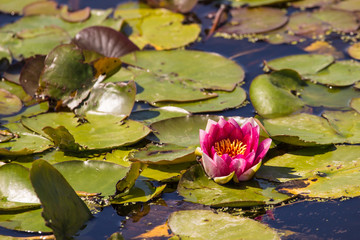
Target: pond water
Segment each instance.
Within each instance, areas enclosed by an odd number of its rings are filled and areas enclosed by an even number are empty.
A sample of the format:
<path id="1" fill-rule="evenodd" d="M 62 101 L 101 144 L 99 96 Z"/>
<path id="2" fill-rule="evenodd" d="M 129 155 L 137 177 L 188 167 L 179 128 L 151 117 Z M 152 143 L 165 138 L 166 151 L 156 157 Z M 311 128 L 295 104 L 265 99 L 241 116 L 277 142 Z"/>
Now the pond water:
<path id="1" fill-rule="evenodd" d="M 291 203 L 285 206 L 279 205 L 271 209 L 255 208 L 252 217 L 276 229 L 293 231 L 299 234 L 284 237 L 283 239 L 359 239 L 360 198 L 322 201 L 308 201 L 301 199 L 296 199 Z M 170 214 L 178 210 L 201 209 L 212 209 L 207 206 L 185 202 L 182 197 L 177 194 L 175 184 L 174 189 L 162 194 L 161 198 L 154 202 L 132 205 L 127 208 L 119 208 L 115 205 L 103 208 L 87 225 L 75 239 L 105 239 L 115 232 L 121 232 L 125 239 L 135 239 L 142 234 L 156 226 L 165 224 Z M 251 43 L 247 40 L 235 40 L 213 37 L 205 40 L 205 29 L 209 29 L 211 25 L 211 19 L 207 18 L 207 14 L 217 12 L 215 4 L 199 4 L 191 11 L 202 23 L 202 40 L 191 44 L 187 49 L 199 50 L 209 52 L 214 52 L 234 60 L 243 67 L 246 73 L 245 84 L 241 86 L 248 92 L 251 81 L 258 75 L 263 73 L 262 68 L 264 59 L 269 60 L 288 55 L 306 53 L 302 49 L 306 42 L 293 45 L 286 44 L 274 45 L 264 42 Z M 114 7 L 118 4 L 125 1 L 116 1 L 80 0 L 78 1 L 57 1 L 79 8 L 87 6 L 104 9 Z M 255 115 L 253 105 L 249 104 L 244 107 L 217 113 L 218 115 L 251 117 Z M 0 227 L 0 235 L 6 235 L 22 237 L 29 236 L 36 236 L 37 234 L 12 231 Z M 348 45 L 335 36 L 331 43 L 339 50 L 344 50 Z M 16 16 L 12 17 L 0 13 L 0 24 L 16 20 Z M 313 108 L 314 114 L 320 114 L 325 108 Z M 138 104 L 137 108 L 147 108 L 148 104 Z M 168 237 L 156 237 L 151 239 L 168 239 Z M 236 211 L 229 208 L 228 211 Z"/>

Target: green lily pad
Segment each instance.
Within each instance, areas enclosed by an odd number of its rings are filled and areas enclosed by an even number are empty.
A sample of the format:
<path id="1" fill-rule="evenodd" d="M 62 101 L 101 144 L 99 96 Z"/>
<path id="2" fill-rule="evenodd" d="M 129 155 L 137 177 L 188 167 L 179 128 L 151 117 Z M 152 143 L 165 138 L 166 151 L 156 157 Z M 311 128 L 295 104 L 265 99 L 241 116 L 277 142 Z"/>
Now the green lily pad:
<path id="1" fill-rule="evenodd" d="M 358 176 L 360 157 L 359 159 L 360 146 L 344 146 L 337 146 L 336 149 L 317 149 L 309 148 L 288 153 L 269 160 L 264 165 L 257 173 L 257 177 L 265 178 L 274 181 L 278 181 L 285 182 L 277 188 L 279 191 L 311 197 L 331 198 L 348 197 L 354 197 L 360 195 L 358 187 L 360 183 L 360 179 Z"/>
<path id="2" fill-rule="evenodd" d="M 192 113 L 209 112 L 216 112 L 239 107 L 243 104 L 246 99 L 246 91 L 242 88 L 236 87 L 234 91 L 230 92 L 220 91 L 214 91 L 217 95 L 217 97 L 199 101 L 181 103 L 173 102 L 159 102 L 155 103 L 155 106 L 162 107 L 168 106 L 172 106 L 182 108 Z"/>
<path id="3" fill-rule="evenodd" d="M 69 239 L 93 216 L 84 202 L 80 199 L 72 188 L 59 171 L 58 171 L 44 160 L 35 160 L 30 171 L 30 179 L 35 191 L 39 198 L 43 207 L 42 215 L 45 220 L 47 226 L 49 226 L 54 232 L 55 238 L 62 239 Z"/>
<path id="4" fill-rule="evenodd" d="M 150 103 L 154 105 L 156 102 L 165 101 L 178 101 L 180 102 L 193 101 L 212 98 L 218 95 L 201 91 L 201 89 L 195 88 L 187 85 L 185 81 L 177 79 L 172 79 L 167 77 L 157 75 L 153 73 L 142 70 L 136 69 L 131 69 L 134 74 L 134 79 L 137 84 L 138 93 L 136 96 L 136 101 L 145 101 Z"/>
<path id="5" fill-rule="evenodd" d="M 76 152 L 80 150 L 81 146 L 77 143 L 76 143 L 74 138 L 64 126 L 60 126 L 56 128 L 54 128 L 47 126 L 42 129 L 44 133 L 51 137 L 54 143 L 54 147 L 58 148 L 63 151 L 66 152 Z"/>
<path id="6" fill-rule="evenodd" d="M 301 77 L 294 71 L 287 69 L 283 70 L 277 71 L 270 74 L 263 74 L 256 77 L 251 83 L 249 92 L 251 101 L 254 107 L 258 114 L 266 118 L 278 117 L 290 114 L 301 109 L 305 104 L 295 95 L 302 87 Z"/>
<path id="7" fill-rule="evenodd" d="M 279 9 L 266 7 L 261 7 L 257 8 L 240 8 L 234 9 L 230 11 L 232 18 L 230 22 L 217 31 L 222 32 L 229 34 L 239 34 L 237 35 L 246 34 L 250 34 L 261 33 L 265 32 L 279 28 L 285 24 L 288 20 L 286 13 Z"/>
<path id="8" fill-rule="evenodd" d="M 192 167 L 183 174 L 178 186 L 177 192 L 184 197 L 186 201 L 217 207 L 247 207 L 268 204 L 276 204 L 289 199 L 289 196 L 276 192 L 275 189 L 276 185 L 269 182 L 262 181 L 253 179 L 253 180 L 236 184 L 219 185 L 207 177 L 200 165 L 197 165 Z"/>
<path id="9" fill-rule="evenodd" d="M 291 69 L 297 71 L 301 75 L 314 74 L 323 69 L 332 63 L 334 59 L 331 55 L 309 54 L 302 54 L 298 55 L 292 55 L 275 59 L 267 62 L 267 66 L 274 70 L 287 69 Z"/>
<path id="10" fill-rule="evenodd" d="M 272 119 L 265 119 L 261 121 L 263 125 L 273 139 L 292 144 L 297 145 L 308 145 L 325 144 L 342 143 L 346 141 L 346 139 L 334 130 L 330 125 L 326 119 L 314 115 L 303 113 L 299 113 L 301 114 L 292 115 L 285 117 L 276 118 Z"/>
<path id="11" fill-rule="evenodd" d="M 143 180 L 137 180 L 134 185 L 127 194 L 121 197 L 111 200 L 112 205 L 113 204 L 122 204 L 138 202 L 147 202 L 156 197 L 160 195 L 166 186 L 166 184 L 162 185 L 158 187 L 154 187 L 150 182 Z"/>
<path id="12" fill-rule="evenodd" d="M 5 90 L 12 94 L 17 96 L 23 103 L 26 106 L 32 105 L 36 103 L 36 101 L 30 96 L 25 92 L 22 86 L 12 82 L 6 80 L 2 80 L 1 82 L 0 80 L 0 88 L 4 89 Z"/>
<path id="13" fill-rule="evenodd" d="M 134 153 L 133 157 L 130 158 L 130 161 L 140 161 L 149 164 L 160 164 L 158 165 L 176 164 L 186 162 L 192 162 L 196 160 L 195 153 L 195 147 L 183 147 L 172 144 L 157 145 L 153 144 L 148 144 L 145 148 L 141 149 L 137 152 Z"/>
<path id="14" fill-rule="evenodd" d="M 199 146 L 199 129 L 205 129 L 207 124 L 208 118 L 216 121 L 220 120 L 218 116 L 201 115 L 194 115 L 192 116 L 179 117 L 156 122 L 150 125 L 154 132 L 155 135 L 161 143 L 169 143 L 177 145 L 186 147 L 191 146 Z"/>
<path id="15" fill-rule="evenodd" d="M 194 87 L 215 90 L 232 91 L 235 89 L 236 85 L 242 82 L 244 78 L 244 70 L 236 63 L 217 54 L 190 50 L 175 50 L 171 51 L 140 51 L 129 54 L 121 58 L 125 63 L 139 67 L 143 69 L 147 69 L 156 75 L 169 80 L 183 82 L 184 85 L 188 85 Z M 157 59 L 157 61 L 153 61 L 153 59 Z M 210 68 L 207 66 L 213 66 Z"/>
<path id="16" fill-rule="evenodd" d="M 337 61 L 333 64 L 315 74 L 308 75 L 307 77 L 314 81 L 318 83 L 324 84 L 332 86 L 347 86 L 351 85 L 360 80 L 360 63 L 350 60 L 344 60 L 342 61 Z"/>
<path id="17" fill-rule="evenodd" d="M 49 102 L 42 102 L 38 104 L 37 104 L 27 107 L 24 111 L 19 113 L 19 114 L 13 116 L 5 117 L 0 119 L 0 122 L 4 122 L 5 121 L 11 123 L 11 122 L 15 122 L 21 120 L 22 117 L 28 117 L 36 115 L 42 113 L 47 112 L 49 108 Z"/>
<path id="18" fill-rule="evenodd" d="M 46 138 L 40 135 L 34 133 L 25 128 L 21 123 L 11 123 L 9 124 L 3 125 L 13 133 L 15 133 L 18 137 L 15 138 L 8 142 L 0 143 L 0 155 L 11 156 L 27 155 L 35 153 L 39 153 L 44 151 L 52 147 L 53 143 Z"/>
<path id="19" fill-rule="evenodd" d="M 151 109 L 136 111 L 131 113 L 130 118 L 131 119 L 142 122 L 147 125 L 151 125 L 153 123 L 163 120 L 177 117 L 186 116 L 190 113 L 183 109 L 176 107 L 162 107 L 160 108 Z"/>
<path id="20" fill-rule="evenodd" d="M 32 187 L 29 177 L 29 170 L 21 165 L 11 163 L 0 166 L 0 212 L 15 211 L 23 210 L 28 209 L 40 207 L 40 202 L 37 196 Z"/>
<path id="21" fill-rule="evenodd" d="M 221 212 L 214 213 L 212 210 L 186 210 L 175 212 L 170 215 L 168 224 L 172 232 L 177 235 L 182 239 L 226 239 L 231 240 L 239 239 L 239 235 L 243 239 L 253 240 L 257 239 L 261 240 L 266 239 L 280 239 L 280 237 L 276 231 L 266 225 L 254 220 L 245 217 L 233 216 L 227 213 Z"/>
<path id="22" fill-rule="evenodd" d="M 29 4 L 40 1 L 42 0 L 23 0 L 25 1 L 19 0 L 2 0 L 0 4 L 0 10 L 1 12 L 10 13 L 14 13 L 21 14 L 24 7 Z"/>
<path id="23" fill-rule="evenodd" d="M 141 24 L 141 28 L 142 38 L 153 46 L 158 50 L 172 49 L 180 47 L 185 46 L 190 43 L 195 41 L 198 37 L 200 33 L 201 29 L 199 25 L 195 23 L 189 24 L 184 25 L 183 22 L 185 18 L 182 14 L 166 14 L 155 16 L 150 16 L 145 18 Z"/>
<path id="24" fill-rule="evenodd" d="M 118 180 L 124 177 L 129 170 L 130 169 L 110 162 L 102 161 L 88 160 L 90 161 L 81 161 L 75 160 L 73 161 L 69 161 L 58 163 L 53 165 L 64 177 L 71 186 L 77 191 L 82 191 L 90 193 L 101 193 L 101 195 L 106 197 L 115 193 L 115 186 Z"/>
<path id="25" fill-rule="evenodd" d="M 23 108 L 21 100 L 15 95 L 12 94 L 4 89 L 1 89 L 0 87 L 0 111 L 1 115 L 10 115 L 18 112 Z"/>
<path id="26" fill-rule="evenodd" d="M 201 30 L 199 25 L 194 23 L 190 24 L 183 24 L 184 16 L 181 14 L 172 12 L 168 10 L 164 9 L 141 8 L 135 9 L 137 8 L 124 9 L 121 5 L 114 11 L 114 17 L 119 17 L 125 20 L 125 21 L 131 28 L 131 33 L 129 33 L 129 39 L 137 45 L 141 49 L 149 44 L 158 49 L 169 49 L 182 47 L 196 40 Z"/>
<path id="27" fill-rule="evenodd" d="M 65 100 L 69 98 L 71 94 L 79 89 L 80 93 L 92 87 L 94 78 L 93 68 L 90 65 L 83 63 L 83 56 L 80 49 L 76 48 L 76 46 L 72 44 L 62 45 L 57 47 L 51 52 L 47 56 L 45 60 L 45 66 L 42 75 L 41 74 L 40 86 L 43 90 L 42 95 Z"/>
<path id="28" fill-rule="evenodd" d="M 78 109 L 75 109 L 75 113 L 78 115 L 86 115 L 86 113 L 109 114 L 125 117 L 129 116 L 131 112 L 135 102 L 136 88 L 135 82 L 131 81 L 127 83 L 112 83 L 100 84 L 96 86 L 92 89 L 88 99 L 86 99 Z"/>
<path id="29" fill-rule="evenodd" d="M 351 45 L 350 45 L 347 50 L 348 54 L 353 58 L 359 60 L 360 58 L 360 43 L 355 43 Z"/>
<path id="30" fill-rule="evenodd" d="M 324 9 L 317 11 L 313 12 L 313 16 L 331 25 L 332 29 L 336 31 L 340 31 L 346 33 L 354 32 L 355 31 L 359 28 L 359 24 L 357 22 L 357 18 L 354 13 L 349 13 L 349 11 L 345 11 L 330 9 Z"/>
<path id="31" fill-rule="evenodd" d="M 19 33 L 17 33 L 17 38 L 15 38 L 10 42 L 4 46 L 8 46 L 8 47 L 16 59 L 27 58 L 34 56 L 38 54 L 45 55 L 49 53 L 53 48 L 60 44 L 69 43 L 71 39 L 68 33 L 63 29 L 59 27 L 55 26 L 46 26 L 41 28 L 31 29 L 26 29 Z"/>
<path id="32" fill-rule="evenodd" d="M 322 85 L 316 84 L 310 83 L 312 82 L 307 82 L 307 86 L 302 89 L 301 94 L 301 98 L 306 104 L 311 106 L 318 107 L 336 108 L 345 110 L 350 108 L 349 103 L 352 98 L 359 96 L 359 93 L 352 87 L 329 87 Z"/>
<path id="33" fill-rule="evenodd" d="M 118 164 L 119 165 L 126 167 L 128 167 L 130 166 L 132 162 L 129 161 L 129 156 L 136 150 L 131 148 L 127 149 L 128 148 L 119 148 L 112 150 L 112 152 L 106 154 L 105 159 L 106 161 Z"/>
<path id="34" fill-rule="evenodd" d="M 190 166 L 195 165 L 193 164 L 197 162 L 184 162 L 186 163 L 163 165 L 149 165 L 141 171 L 141 176 L 148 178 L 152 180 L 163 182 L 177 182 L 179 181 L 181 176 Z"/>
<path id="35" fill-rule="evenodd" d="M 150 129 L 138 122 L 130 120 L 123 121 L 123 117 L 111 115 L 96 115 L 88 114 L 86 118 L 88 122 L 79 125 L 78 120 L 73 113 L 48 113 L 29 118 L 23 118 L 22 123 L 28 128 L 47 137 L 50 137 L 42 131 L 43 128 L 48 126 L 54 128 L 61 126 L 64 126 L 74 138 L 76 143 L 80 144 L 84 150 L 103 149 L 109 149 L 132 144 L 142 139 L 150 133 Z"/>
<path id="36" fill-rule="evenodd" d="M 356 98 L 353 98 L 351 101 L 350 106 L 359 113 L 360 113 L 360 97 Z"/>
<path id="37" fill-rule="evenodd" d="M 358 112 L 354 111 L 326 111 L 324 112 L 323 113 L 323 117 L 327 119 L 332 127 L 342 136 L 346 138 L 346 143 L 356 144 L 360 143 L 360 115 Z"/>
<path id="38" fill-rule="evenodd" d="M 15 214 L 0 214 L 0 226 L 9 229 L 20 231 L 35 232 L 39 233 L 40 232 L 45 233 L 53 231 L 49 228 L 45 226 L 45 222 L 41 215 L 42 213 L 42 209 L 38 209 L 38 210 L 27 211 L 27 212 Z"/>

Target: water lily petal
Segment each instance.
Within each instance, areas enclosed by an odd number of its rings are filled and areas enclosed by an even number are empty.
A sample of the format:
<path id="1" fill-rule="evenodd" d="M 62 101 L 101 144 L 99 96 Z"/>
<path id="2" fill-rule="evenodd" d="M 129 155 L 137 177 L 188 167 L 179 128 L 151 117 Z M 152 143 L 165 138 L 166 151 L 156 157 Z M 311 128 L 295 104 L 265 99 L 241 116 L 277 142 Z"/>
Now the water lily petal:
<path id="1" fill-rule="evenodd" d="M 250 149 L 256 152 L 258 147 L 259 142 L 259 138 L 260 128 L 258 125 L 252 128 L 252 136 L 253 142 L 252 140 L 251 146 L 248 147 L 252 148 Z"/>
<path id="2" fill-rule="evenodd" d="M 260 143 L 260 144 L 257 150 L 256 155 L 257 155 L 256 158 L 255 162 L 259 161 L 259 160 L 263 159 L 263 158 L 266 154 L 270 147 L 272 140 L 273 139 L 268 138 L 264 140 Z"/>
<path id="3" fill-rule="evenodd" d="M 219 170 L 219 174 L 216 176 L 220 177 L 218 176 L 224 176 L 229 174 L 230 173 L 229 168 L 225 160 L 222 158 L 216 153 L 215 153 L 213 157 L 215 163 Z"/>
<path id="4" fill-rule="evenodd" d="M 247 155 L 246 155 L 245 159 L 246 163 L 246 170 L 250 168 L 255 164 L 256 164 L 255 161 L 256 157 L 256 153 L 257 152 L 253 151 L 251 152 Z"/>
<path id="5" fill-rule="evenodd" d="M 241 128 L 239 128 L 241 127 L 237 128 L 231 133 L 229 137 L 231 141 L 233 141 L 237 139 L 241 139 L 239 140 L 243 139 L 244 136 L 243 135 Z"/>
<path id="6" fill-rule="evenodd" d="M 208 120 L 207 125 L 205 131 L 209 133 L 209 130 L 212 125 L 217 125 L 217 122 L 213 120 L 209 119 Z"/>
<path id="7" fill-rule="evenodd" d="M 237 122 L 235 122 L 237 121 L 232 118 L 231 118 L 227 121 L 230 123 L 235 127 L 239 129 L 241 129 L 240 126 Z"/>
<path id="8" fill-rule="evenodd" d="M 211 150 L 211 147 L 213 144 L 211 135 L 207 134 L 205 131 L 200 129 L 199 134 L 200 144 L 200 148 L 201 146 L 202 151 L 209 155 L 209 150 Z"/>
<path id="9" fill-rule="evenodd" d="M 260 162 L 243 173 L 243 174 L 237 177 L 238 181 L 247 181 L 251 179 L 258 170 L 260 168 L 262 161 L 260 161 Z"/>
<path id="10" fill-rule="evenodd" d="M 219 127 L 221 128 L 225 127 L 223 126 L 228 122 L 222 117 L 220 117 L 220 119 L 218 123 Z"/>
<path id="11" fill-rule="evenodd" d="M 221 184 L 225 184 L 229 182 L 230 180 L 234 178 L 235 172 L 234 170 L 233 172 L 232 172 L 226 176 L 219 177 L 215 177 L 214 180 L 216 183 Z"/>
<path id="12" fill-rule="evenodd" d="M 214 160 L 210 158 L 207 154 L 203 153 L 202 156 L 201 162 L 207 175 L 211 178 L 213 178 L 217 176 L 219 176 L 219 169 L 216 164 Z"/>

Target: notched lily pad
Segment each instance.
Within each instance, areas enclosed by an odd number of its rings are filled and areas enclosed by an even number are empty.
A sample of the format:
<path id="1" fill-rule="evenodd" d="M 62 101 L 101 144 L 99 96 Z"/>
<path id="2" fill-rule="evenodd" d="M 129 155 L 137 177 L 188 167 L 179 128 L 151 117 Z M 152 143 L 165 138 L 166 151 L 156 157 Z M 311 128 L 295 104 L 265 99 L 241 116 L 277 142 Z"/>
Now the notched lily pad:
<path id="1" fill-rule="evenodd" d="M 0 116 L 3 115 L 10 115 L 18 112 L 22 109 L 22 105 L 23 105 L 21 101 L 17 96 L 12 94 L 4 89 L 1 89 L 0 87 Z"/>
<path id="2" fill-rule="evenodd" d="M 136 111 L 131 113 L 130 118 L 131 119 L 142 122 L 147 125 L 151 125 L 152 123 L 167 119 L 183 116 L 186 116 L 190 114 L 189 112 L 181 108 L 165 106 L 165 107 L 151 109 L 143 110 Z"/>
<path id="3" fill-rule="evenodd" d="M 168 224 L 172 232 L 177 235 L 182 239 L 224 239 L 232 240 L 239 239 L 239 235 L 243 239 L 255 240 L 256 239 L 262 240 L 263 239 L 280 239 L 280 237 L 275 230 L 259 222 L 245 217 L 233 216 L 227 213 L 221 212 L 214 213 L 212 210 L 187 210 L 175 212 L 170 215 Z"/>
<path id="4" fill-rule="evenodd" d="M 184 162 L 189 162 L 197 160 L 194 153 L 195 151 L 195 147 L 183 147 L 172 144 L 157 145 L 155 144 L 148 144 L 145 148 L 141 149 L 137 152 L 135 152 L 134 156 L 130 158 L 130 161 L 140 161 L 149 164 L 157 164 L 162 165 L 183 163 Z"/>
<path id="5" fill-rule="evenodd" d="M 275 189 L 276 185 L 269 182 L 262 181 L 253 179 L 253 180 L 236 184 L 219 185 L 207 177 L 200 165 L 197 165 L 192 167 L 183 174 L 177 189 L 180 195 L 184 197 L 186 201 L 217 207 L 223 207 L 227 206 L 232 207 L 245 207 L 268 204 L 276 204 L 289 199 L 289 196 L 276 192 Z"/>
<path id="6" fill-rule="evenodd" d="M 360 97 L 356 98 L 353 98 L 351 101 L 350 106 L 359 113 L 360 113 Z"/>
<path id="7" fill-rule="evenodd" d="M 297 71 L 301 75 L 314 74 L 323 69 L 329 65 L 334 61 L 333 57 L 329 55 L 311 54 L 301 54 L 299 55 L 292 55 L 275 59 L 267 62 L 266 63 L 267 66 L 274 70 L 291 69 Z"/>
<path id="8" fill-rule="evenodd" d="M 64 20 L 68 22 L 82 22 L 86 20 L 90 17 L 91 12 L 90 11 L 90 7 L 87 7 L 83 9 L 72 12 L 69 12 L 68 7 L 67 5 L 63 5 L 60 10 L 60 17 Z"/>

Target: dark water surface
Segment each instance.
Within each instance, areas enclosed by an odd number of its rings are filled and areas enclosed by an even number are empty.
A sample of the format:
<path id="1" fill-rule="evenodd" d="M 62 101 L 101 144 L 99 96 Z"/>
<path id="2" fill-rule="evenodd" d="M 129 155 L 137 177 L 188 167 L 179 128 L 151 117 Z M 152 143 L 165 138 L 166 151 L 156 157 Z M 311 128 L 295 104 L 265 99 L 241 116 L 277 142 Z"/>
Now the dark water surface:
<path id="1" fill-rule="evenodd" d="M 285 206 L 278 206 L 268 211 L 262 210 L 256 218 L 276 229 L 292 231 L 298 234 L 283 238 L 288 239 L 360 239 L 360 198 L 345 200 L 334 200 L 322 202 L 312 201 L 302 201 L 298 200 Z M 75 239 L 105 239 L 115 232 L 121 232 L 125 239 L 132 239 L 157 226 L 165 224 L 167 219 L 172 212 L 180 210 L 197 209 L 211 209 L 206 206 L 184 202 L 180 196 L 175 191 L 162 194 L 162 198 L 152 204 L 140 204 L 133 206 L 119 209 L 115 206 L 107 207 L 97 214 L 79 234 Z M 231 58 L 243 67 L 246 73 L 244 88 L 248 91 L 252 79 L 262 73 L 262 64 L 264 60 L 270 60 L 278 57 L 305 52 L 300 48 L 307 43 L 295 45 L 271 45 L 265 42 L 251 43 L 246 40 L 230 40 L 212 37 L 205 41 L 197 42 L 186 48 L 218 53 L 226 57 Z M 96 0 L 79 0 L 77 1 L 57 1 L 61 3 L 65 3 L 75 8 L 82 8 L 88 6 L 105 9 L 110 7 L 114 8 L 117 4 L 128 1 Z M 217 10 L 216 6 L 199 4 L 192 12 L 200 19 L 203 29 L 201 38 L 205 40 L 205 30 L 211 28 L 211 20 L 206 17 L 209 13 L 213 13 Z M 242 108 L 218 113 L 227 116 L 239 115 L 246 117 L 254 116 L 255 112 L 252 106 L 249 104 Z M 0 235 L 25 236 L 30 236 L 35 234 L 22 233 L 5 229 L 0 227 Z M 15 20 L 19 17 L 0 14 L 0 25 Z M 338 50 L 343 51 L 348 45 L 335 38 L 332 42 Z M 167 237 L 150 239 L 169 239 Z M 234 55 L 243 55 L 238 57 Z"/>

